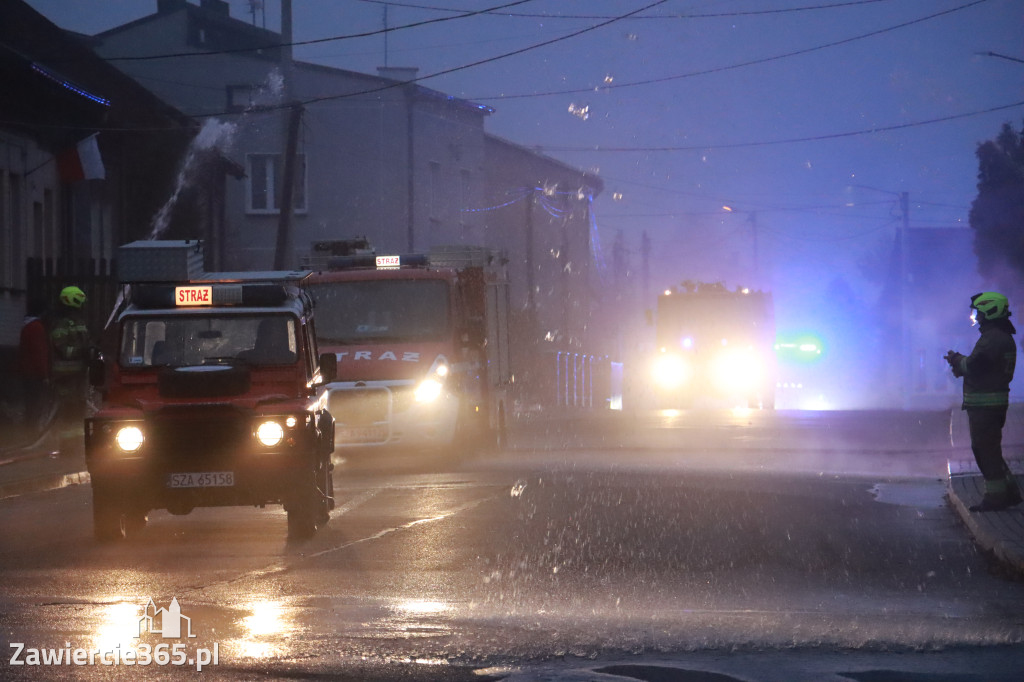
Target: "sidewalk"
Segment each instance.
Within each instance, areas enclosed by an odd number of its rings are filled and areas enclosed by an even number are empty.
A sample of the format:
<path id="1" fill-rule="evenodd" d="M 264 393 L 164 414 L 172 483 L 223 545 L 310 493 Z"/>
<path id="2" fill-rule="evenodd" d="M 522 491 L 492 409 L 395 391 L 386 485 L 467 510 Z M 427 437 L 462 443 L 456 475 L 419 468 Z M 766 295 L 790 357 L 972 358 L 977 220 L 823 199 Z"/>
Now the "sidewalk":
<path id="1" fill-rule="evenodd" d="M 978 545 L 984 551 L 990 553 L 1004 566 L 1016 575 L 1024 577 L 1024 504 L 999 512 L 971 513 L 969 507 L 980 502 L 984 491 L 984 481 L 971 454 L 966 415 L 961 409 L 951 412 L 950 440 L 953 451 L 948 462 L 948 495 L 951 503 Z M 1024 404 L 1016 403 L 1010 406 L 1003 434 L 1004 459 L 1019 480 L 1024 481 Z"/>
<path id="2" fill-rule="evenodd" d="M 994 557 L 1013 573 L 1024 576 L 1024 504 L 1001 512 L 971 513 L 968 508 L 981 500 L 984 487 L 983 480 L 970 453 L 965 415 L 956 409 L 951 414 L 949 433 L 950 445 L 947 488 L 951 505 L 960 517 L 980 548 Z M 0 500 L 25 494 L 90 483 L 81 443 L 77 442 L 69 451 L 61 452 L 59 440 L 55 434 L 46 434 L 34 443 L 11 444 L 14 434 L 0 426 Z M 1024 404 L 1011 405 L 1004 433 L 1004 450 L 1007 461 L 1020 480 L 1024 482 Z"/>
<path id="3" fill-rule="evenodd" d="M 0 427 L 0 500 L 24 494 L 50 490 L 68 486 L 88 483 L 90 479 L 85 464 L 83 447 L 79 444 L 69 451 L 61 452 L 59 439 L 55 433 L 46 433 L 34 442 L 18 442 L 18 436 L 10 429 Z"/>
<path id="4" fill-rule="evenodd" d="M 1003 511 L 981 513 L 968 511 L 970 506 L 979 502 L 984 492 L 984 481 L 973 460 L 950 460 L 948 485 L 949 499 L 977 543 L 984 551 L 989 552 L 1001 563 L 1018 575 L 1024 576 L 1024 503 Z M 1008 460 L 1009 466 L 1019 480 L 1024 480 L 1024 459 Z"/>

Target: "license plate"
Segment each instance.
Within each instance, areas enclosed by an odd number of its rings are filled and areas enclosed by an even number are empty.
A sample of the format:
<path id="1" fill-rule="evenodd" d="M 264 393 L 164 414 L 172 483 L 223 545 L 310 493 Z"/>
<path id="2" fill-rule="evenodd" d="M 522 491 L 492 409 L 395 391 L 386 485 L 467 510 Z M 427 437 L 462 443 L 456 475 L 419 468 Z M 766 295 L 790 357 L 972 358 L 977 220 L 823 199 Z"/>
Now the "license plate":
<path id="1" fill-rule="evenodd" d="M 230 471 L 214 472 L 174 473 L 168 475 L 167 484 L 167 488 L 189 488 L 212 487 L 230 487 L 234 485 L 234 473 Z"/>
<path id="2" fill-rule="evenodd" d="M 388 437 L 388 430 L 387 426 L 368 426 L 364 427 L 337 427 L 338 441 L 345 443 L 373 443 L 386 441 Z"/>

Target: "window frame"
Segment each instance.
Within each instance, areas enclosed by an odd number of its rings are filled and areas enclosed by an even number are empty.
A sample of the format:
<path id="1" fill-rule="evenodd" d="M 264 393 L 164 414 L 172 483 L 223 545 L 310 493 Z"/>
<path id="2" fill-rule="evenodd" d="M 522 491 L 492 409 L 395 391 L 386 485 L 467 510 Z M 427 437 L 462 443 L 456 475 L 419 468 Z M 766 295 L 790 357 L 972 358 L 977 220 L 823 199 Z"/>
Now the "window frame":
<path id="1" fill-rule="evenodd" d="M 281 163 L 283 154 L 278 153 L 254 152 L 246 154 L 246 215 L 280 215 L 280 208 L 277 204 L 278 194 L 277 183 L 280 175 L 277 171 L 277 165 Z M 293 192 L 293 213 L 305 215 L 308 211 L 308 179 L 306 154 L 297 152 L 296 157 L 299 176 Z M 264 195 L 267 199 L 267 207 L 254 207 L 254 200 L 257 195 Z M 259 176 L 264 184 L 257 193 L 254 183 L 257 177 L 254 168 L 262 166 Z M 296 202 L 297 198 L 302 200 L 301 205 Z"/>

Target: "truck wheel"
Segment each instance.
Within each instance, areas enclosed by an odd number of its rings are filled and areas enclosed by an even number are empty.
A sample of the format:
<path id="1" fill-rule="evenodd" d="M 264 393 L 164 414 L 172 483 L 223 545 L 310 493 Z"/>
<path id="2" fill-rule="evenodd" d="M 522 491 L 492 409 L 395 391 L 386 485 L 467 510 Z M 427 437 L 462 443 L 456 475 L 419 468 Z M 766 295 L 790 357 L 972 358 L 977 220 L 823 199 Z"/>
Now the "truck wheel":
<path id="1" fill-rule="evenodd" d="M 288 538 L 291 540 L 303 540 L 312 537 L 315 533 L 316 529 L 315 512 L 309 501 L 305 501 L 293 503 L 287 511 Z"/>
<path id="2" fill-rule="evenodd" d="M 125 516 L 115 497 L 105 490 L 93 488 L 93 513 L 94 535 L 97 540 L 103 542 L 109 542 L 121 540 L 125 537 L 127 528 Z"/>
<path id="3" fill-rule="evenodd" d="M 320 467 L 300 484 L 296 495 L 287 508 L 288 537 L 292 540 L 299 540 L 311 538 L 318 528 L 326 524 L 329 519 L 330 502 L 329 493 L 333 487 L 332 473 L 327 463 L 321 463 Z"/>
<path id="4" fill-rule="evenodd" d="M 321 483 L 318 487 L 320 495 L 317 504 L 317 528 L 323 527 L 330 519 L 330 510 L 334 508 L 333 487 L 333 463 L 329 461 L 322 466 L 322 473 L 320 477 Z"/>

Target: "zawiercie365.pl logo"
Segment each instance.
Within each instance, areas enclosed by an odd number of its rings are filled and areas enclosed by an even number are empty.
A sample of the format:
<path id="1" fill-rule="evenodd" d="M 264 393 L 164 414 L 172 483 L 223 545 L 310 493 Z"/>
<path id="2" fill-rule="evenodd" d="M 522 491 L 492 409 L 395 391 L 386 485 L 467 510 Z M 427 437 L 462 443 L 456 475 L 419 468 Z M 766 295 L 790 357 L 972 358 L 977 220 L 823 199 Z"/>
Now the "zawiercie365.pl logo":
<path id="1" fill-rule="evenodd" d="M 198 672 L 206 666 L 219 664 L 219 643 L 213 643 L 213 647 L 189 647 L 188 640 L 198 637 L 193 630 L 193 620 L 184 614 L 175 596 L 166 607 L 158 607 L 151 597 L 137 620 L 133 641 L 126 644 L 119 642 L 111 646 L 75 647 L 68 641 L 63 648 L 32 648 L 23 643 L 9 643 L 12 651 L 9 661 L 11 666 L 159 666 L 194 666 Z M 161 641 L 155 645 L 141 639 L 145 635 L 159 635 Z"/>

